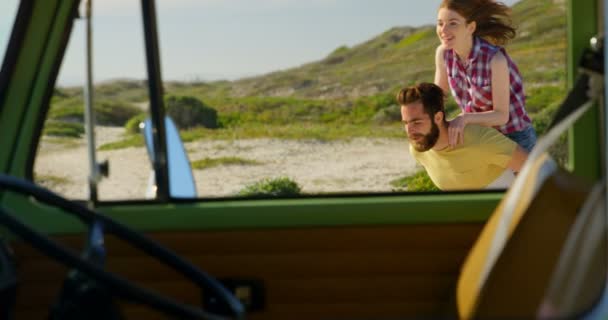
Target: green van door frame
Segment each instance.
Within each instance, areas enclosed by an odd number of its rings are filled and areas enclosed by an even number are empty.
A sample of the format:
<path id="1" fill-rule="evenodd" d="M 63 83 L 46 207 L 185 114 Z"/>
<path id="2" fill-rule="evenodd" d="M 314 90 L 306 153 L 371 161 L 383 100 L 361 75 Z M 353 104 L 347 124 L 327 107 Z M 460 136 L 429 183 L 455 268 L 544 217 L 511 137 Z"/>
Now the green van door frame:
<path id="1" fill-rule="evenodd" d="M 600 112 L 597 108 L 593 108 L 579 120 L 569 132 L 569 168 L 575 173 L 592 181 L 597 179 L 601 176 L 602 150 L 598 147 L 602 142 L 600 138 L 601 126 Z M 578 63 L 584 49 L 589 47 L 591 38 L 601 32 L 600 27 L 602 17 L 597 15 L 602 13 L 597 0 L 568 0 L 567 5 L 568 44 L 567 55 L 568 70 L 567 77 L 568 88 L 573 87 L 578 71 Z"/>
<path id="2" fill-rule="evenodd" d="M 414 194 L 286 199 L 251 200 L 213 200 L 201 199 L 189 201 L 103 203 L 99 209 L 137 229 L 146 230 L 184 230 L 362 225 L 412 224 L 429 223 L 480 223 L 485 221 L 503 196 L 502 192 L 464 192 L 445 194 Z M 0 146 L 10 148 L 11 152 L 0 153 L 0 172 L 31 179 L 33 158 L 62 57 L 77 7 L 75 0 L 23 0 L 22 7 L 30 7 L 29 15 L 20 17 L 16 23 L 27 26 L 22 37 L 15 37 L 20 43 L 15 48 L 15 66 L 5 86 L 0 89 Z M 599 155 L 597 110 L 588 114 L 571 130 L 570 150 L 572 167 L 577 174 L 594 179 L 599 177 L 600 159 Z M 568 3 L 568 72 L 575 75 L 578 56 L 597 30 L 596 0 L 576 0 L 576 7 L 571 0 Z M 60 214 L 53 214 L 54 209 L 42 206 L 32 210 L 33 204 L 19 197 L 2 195 L 1 202 L 13 209 L 23 208 L 19 215 L 40 230 L 49 233 L 65 233 L 82 232 L 82 225 Z"/>
<path id="3" fill-rule="evenodd" d="M 485 221 L 502 197 L 502 193 L 478 193 L 442 194 L 418 194 L 380 197 L 323 198 L 288 200 L 240 201 L 228 202 L 200 202 L 180 204 L 180 217 L 189 223 L 161 218 L 167 212 L 159 207 L 150 206 L 146 214 L 156 216 L 156 210 L 160 220 L 150 219 L 145 222 L 137 221 L 141 213 L 137 210 L 130 211 L 126 208 L 110 207 L 104 208 L 105 211 L 121 217 L 125 222 L 136 224 L 148 230 L 186 230 L 195 226 L 213 229 L 263 227 L 295 227 L 318 226 L 448 223 L 477 223 Z M 598 140 L 599 125 L 596 114 L 598 110 L 592 110 L 569 132 L 572 136 L 570 143 L 573 170 L 578 174 L 593 180 L 600 176 Z M 596 33 L 596 15 L 592 20 L 588 12 L 595 12 L 597 3 L 593 0 L 577 1 L 576 10 L 572 1 L 568 1 L 568 34 L 569 48 L 568 73 L 573 78 L 577 71 L 577 64 L 581 51 L 588 46 L 590 37 Z M 157 223 L 163 220 L 165 224 L 161 226 Z M 571 80 L 568 85 L 573 86 Z"/>

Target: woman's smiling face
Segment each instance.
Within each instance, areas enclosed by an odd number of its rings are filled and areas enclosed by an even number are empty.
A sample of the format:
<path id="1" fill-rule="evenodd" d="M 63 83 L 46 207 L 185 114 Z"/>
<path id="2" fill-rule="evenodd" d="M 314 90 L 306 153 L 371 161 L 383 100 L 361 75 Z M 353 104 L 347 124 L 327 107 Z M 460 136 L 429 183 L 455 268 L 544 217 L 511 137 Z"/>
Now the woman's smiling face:
<path id="1" fill-rule="evenodd" d="M 475 30 L 475 23 L 473 22 L 467 24 L 466 19 L 456 11 L 445 8 L 440 8 L 438 12 L 436 31 L 439 38 L 446 49 L 452 49 L 460 46 L 466 43 L 472 36 Z"/>

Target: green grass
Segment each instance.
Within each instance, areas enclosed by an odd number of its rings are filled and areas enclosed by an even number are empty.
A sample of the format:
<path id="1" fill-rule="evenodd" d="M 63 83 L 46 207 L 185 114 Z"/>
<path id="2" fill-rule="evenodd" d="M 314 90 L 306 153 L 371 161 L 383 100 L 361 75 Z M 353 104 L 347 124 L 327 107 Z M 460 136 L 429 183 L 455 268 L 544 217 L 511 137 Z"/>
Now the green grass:
<path id="1" fill-rule="evenodd" d="M 203 170 L 214 167 L 226 165 L 258 165 L 262 163 L 254 160 L 246 159 L 235 157 L 222 157 L 220 158 L 206 158 L 195 161 L 191 163 L 193 169 Z"/>
<path id="2" fill-rule="evenodd" d="M 81 97 L 77 97 L 61 98 L 54 97 L 52 100 L 51 107 L 49 113 L 49 118 L 57 120 L 66 119 L 70 119 L 82 121 L 84 112 L 84 104 Z"/>
<path id="3" fill-rule="evenodd" d="M 50 175 L 35 175 L 34 180 L 37 183 L 48 189 L 53 190 L 57 188 L 59 186 L 69 183 L 69 179 L 62 177 Z"/>
<path id="4" fill-rule="evenodd" d="M 96 123 L 103 125 L 109 125 L 122 126 L 132 117 L 142 112 L 133 105 L 125 102 L 105 100 L 106 101 L 96 101 L 94 109 Z M 60 121 L 65 120 L 84 122 L 85 107 L 81 97 L 71 97 L 63 99 L 54 96 L 51 106 L 49 116 L 50 119 Z"/>
<path id="5" fill-rule="evenodd" d="M 402 191 L 406 190 L 411 192 L 432 191 L 440 191 L 434 184 L 429 177 L 425 170 L 422 170 L 411 176 L 408 176 L 397 179 L 390 182 L 391 186 L 392 186 L 398 191 Z"/>
<path id="6" fill-rule="evenodd" d="M 139 113 L 128 120 L 125 125 L 125 129 L 127 133 L 134 134 L 139 134 L 141 133 L 140 124 L 146 120 L 149 116 L 149 114 L 147 113 Z"/>
<path id="7" fill-rule="evenodd" d="M 252 197 L 259 196 L 295 196 L 301 194 L 301 188 L 296 181 L 294 181 L 287 177 L 278 177 L 280 178 L 268 179 L 264 179 L 255 183 L 251 184 L 247 186 L 238 193 L 239 195 Z"/>
<path id="8" fill-rule="evenodd" d="M 405 137 L 400 123 L 380 126 L 370 124 L 366 125 L 329 125 L 321 123 L 295 123 L 291 125 L 263 125 L 257 124 L 245 125 L 228 129 L 221 129 L 217 130 L 201 128 L 194 129 L 180 132 L 183 142 L 189 142 L 199 140 L 231 140 L 261 138 L 274 138 L 300 140 L 301 139 L 310 139 L 326 141 L 345 139 L 347 140 L 358 137 L 393 138 Z"/>
<path id="9" fill-rule="evenodd" d="M 342 55 L 348 52 L 349 51 L 349 47 L 345 45 L 344 45 L 335 49 L 330 55 L 330 56 L 335 55 Z"/>
<path id="10" fill-rule="evenodd" d="M 47 142 L 52 144 L 61 145 L 62 148 L 74 148 L 78 147 L 82 145 L 81 140 L 72 138 L 73 137 L 51 136 L 43 136 L 43 141 Z"/>
<path id="11" fill-rule="evenodd" d="M 424 29 L 414 33 L 411 35 L 403 39 L 398 43 L 397 48 L 404 48 L 412 45 L 413 44 L 418 42 L 426 37 L 428 37 L 434 35 L 433 31 L 430 27 L 429 29 Z"/>
<path id="12" fill-rule="evenodd" d="M 144 139 L 142 135 L 131 135 L 126 138 L 119 141 L 108 143 L 102 145 L 97 149 L 100 151 L 104 151 L 113 150 L 131 147 L 144 147 Z"/>
<path id="13" fill-rule="evenodd" d="M 60 121 L 50 121 L 46 123 L 44 129 L 43 134 L 47 136 L 63 137 L 70 138 L 80 138 L 85 132 L 84 126 L 80 123 L 76 123 Z"/>
<path id="14" fill-rule="evenodd" d="M 148 89 L 146 81 L 136 80 L 118 80 L 114 81 L 108 82 L 95 86 L 95 97 L 99 100 L 122 101 L 129 103 L 135 103 L 145 101 L 148 96 Z"/>
<path id="15" fill-rule="evenodd" d="M 241 126 L 223 129 L 216 129 L 198 128 L 180 131 L 180 135 L 183 142 L 191 142 L 199 140 L 225 140 L 230 141 L 244 139 L 267 138 L 275 138 L 295 140 L 317 140 L 321 141 L 344 140 L 348 140 L 359 137 L 380 138 L 404 138 L 405 136 L 400 121 L 388 124 L 380 125 L 371 124 L 359 125 L 348 124 L 340 125 L 333 124 L 329 125 L 321 123 L 300 123 L 281 125 L 246 124 Z M 99 147 L 99 150 L 113 150 L 131 147 L 140 147 L 144 146 L 143 136 L 136 134 L 127 137 L 119 141 L 105 144 Z"/>

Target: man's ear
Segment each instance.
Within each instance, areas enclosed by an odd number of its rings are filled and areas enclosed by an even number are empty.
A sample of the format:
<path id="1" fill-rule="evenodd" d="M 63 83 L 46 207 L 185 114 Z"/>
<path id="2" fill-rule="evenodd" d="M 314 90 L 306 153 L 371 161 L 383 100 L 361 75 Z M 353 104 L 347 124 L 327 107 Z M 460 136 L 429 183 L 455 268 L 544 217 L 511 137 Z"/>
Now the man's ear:
<path id="1" fill-rule="evenodd" d="M 442 125 L 444 119 L 444 115 L 445 116 L 443 111 L 439 111 L 435 113 L 434 120 L 435 124 L 440 125 Z"/>

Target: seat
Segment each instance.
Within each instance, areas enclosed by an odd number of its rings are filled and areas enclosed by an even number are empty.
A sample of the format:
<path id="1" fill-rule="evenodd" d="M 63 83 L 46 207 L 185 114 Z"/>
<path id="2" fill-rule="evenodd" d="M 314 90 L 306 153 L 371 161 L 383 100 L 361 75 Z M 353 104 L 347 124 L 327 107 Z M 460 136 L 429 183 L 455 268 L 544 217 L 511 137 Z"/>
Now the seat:
<path id="1" fill-rule="evenodd" d="M 608 226 L 606 216 L 606 186 L 605 181 L 601 181 L 596 184 L 579 213 L 574 225 L 570 231 L 556 267 L 551 278 L 550 284 L 538 313 L 538 317 L 543 319 L 568 318 L 579 318 L 584 317 L 588 319 L 604 318 L 608 308 L 608 293 L 606 289 L 607 261 L 608 255 L 606 239 Z"/>
<path id="2" fill-rule="evenodd" d="M 551 272 L 556 264 L 568 233 L 576 219 L 577 213 L 590 189 L 590 183 L 582 181 L 557 165 L 548 155 L 544 154 L 529 166 L 529 171 L 520 173 L 526 175 L 518 177 L 485 226 L 463 265 L 457 286 L 457 304 L 459 317 L 464 319 L 479 318 L 531 318 L 535 317 L 551 278 Z M 508 210 L 510 200 L 513 204 L 513 209 Z"/>
<path id="3" fill-rule="evenodd" d="M 546 150 L 581 116 L 594 105 L 594 101 L 588 99 L 586 93 L 589 76 L 582 76 L 577 83 L 576 89 L 571 92 L 559 111 L 565 110 L 560 118 L 545 136 L 541 137 L 529 156 L 524 166 L 488 221 L 466 259 L 462 267 L 456 290 L 456 303 L 459 317 L 463 319 L 480 318 L 535 318 L 552 281 L 552 276 L 570 232 L 575 224 L 578 215 L 593 186 L 593 182 L 584 180 L 562 168 L 547 154 Z"/>

